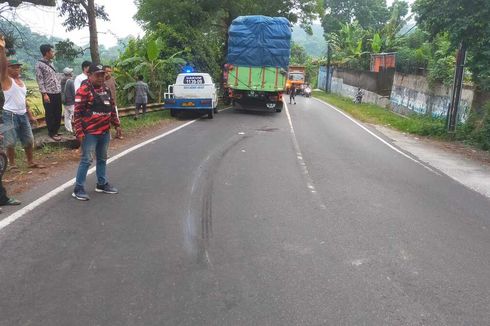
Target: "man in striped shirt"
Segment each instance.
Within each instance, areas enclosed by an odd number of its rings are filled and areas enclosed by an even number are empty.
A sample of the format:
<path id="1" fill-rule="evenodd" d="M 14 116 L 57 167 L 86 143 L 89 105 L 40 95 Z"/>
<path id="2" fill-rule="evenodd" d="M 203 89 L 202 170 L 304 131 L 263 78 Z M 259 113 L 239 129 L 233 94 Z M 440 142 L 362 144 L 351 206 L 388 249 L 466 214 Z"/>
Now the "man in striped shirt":
<path id="1" fill-rule="evenodd" d="M 81 143 L 82 150 L 82 154 L 76 178 L 76 183 L 74 191 L 72 195 L 76 199 L 85 201 L 90 199 L 84 187 L 88 170 L 92 162 L 92 153 L 95 151 L 97 183 L 95 191 L 104 193 L 117 194 L 118 190 L 109 184 L 106 174 L 106 166 L 107 154 L 110 138 L 110 125 L 115 126 L 117 133 L 121 132 L 120 122 L 116 113 L 114 101 L 109 90 L 105 85 L 105 73 L 102 65 L 96 64 L 92 64 L 88 71 L 89 77 L 76 92 L 75 100 L 74 123 L 76 135 Z"/>

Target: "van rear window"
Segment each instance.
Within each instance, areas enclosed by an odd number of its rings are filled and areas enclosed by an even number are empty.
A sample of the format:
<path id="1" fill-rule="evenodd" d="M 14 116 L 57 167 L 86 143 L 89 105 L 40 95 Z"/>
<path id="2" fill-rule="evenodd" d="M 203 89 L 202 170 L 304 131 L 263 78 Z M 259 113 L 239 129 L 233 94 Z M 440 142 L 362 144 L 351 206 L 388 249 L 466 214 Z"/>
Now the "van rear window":
<path id="1" fill-rule="evenodd" d="M 184 76 L 184 78 L 183 83 L 186 84 L 196 85 L 197 84 L 204 84 L 204 77 L 202 76 Z"/>

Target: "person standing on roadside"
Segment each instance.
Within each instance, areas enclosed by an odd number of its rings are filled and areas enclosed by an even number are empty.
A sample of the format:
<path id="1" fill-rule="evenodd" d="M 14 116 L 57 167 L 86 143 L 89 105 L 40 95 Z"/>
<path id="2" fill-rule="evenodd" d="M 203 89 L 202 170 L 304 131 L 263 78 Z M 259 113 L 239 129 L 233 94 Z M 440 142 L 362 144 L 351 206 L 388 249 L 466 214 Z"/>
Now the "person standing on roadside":
<path id="1" fill-rule="evenodd" d="M 86 201 L 90 199 L 85 190 L 85 183 L 88 170 L 92 162 L 92 153 L 95 151 L 97 184 L 95 190 L 97 192 L 112 194 L 117 194 L 118 190 L 109 184 L 106 173 L 106 165 L 108 148 L 110 140 L 110 128 L 111 124 L 116 127 L 116 132 L 121 133 L 120 121 L 117 116 L 113 99 L 109 90 L 105 84 L 105 72 L 103 66 L 98 64 L 92 64 L 88 70 L 89 78 L 83 82 L 81 86 L 76 93 L 75 100 L 75 107 L 74 122 L 76 135 L 81 144 L 82 154 L 76 177 L 76 182 L 72 197 L 82 201 Z"/>
<path id="2" fill-rule="evenodd" d="M 3 145 L 6 150 L 8 159 L 11 166 L 10 169 L 15 169 L 15 146 L 19 138 L 25 151 L 29 168 L 45 168 L 42 165 L 35 163 L 33 159 L 34 139 L 31 126 L 31 123 L 35 123 L 36 121 L 29 108 L 26 99 L 27 89 L 25 83 L 20 79 L 21 63 L 14 59 L 8 60 L 6 56 L 4 36 L 0 36 L 0 78 L 1 86 L 4 96 L 4 101 L 2 116 L 5 131 L 3 133 Z"/>
<path id="3" fill-rule="evenodd" d="M 37 61 L 35 68 L 37 82 L 42 95 L 45 112 L 45 119 L 47 126 L 49 136 L 56 141 L 60 141 L 61 139 L 59 132 L 61 124 L 62 109 L 61 88 L 61 79 L 52 62 L 55 56 L 54 46 L 48 44 L 44 44 L 39 47 L 43 58 Z"/>
<path id="4" fill-rule="evenodd" d="M 116 112 L 118 119 L 119 117 L 117 102 L 117 95 L 116 84 L 115 80 L 112 75 L 112 67 L 108 65 L 104 65 L 105 77 L 105 84 L 109 89 L 114 102 Z M 122 133 L 118 132 L 120 133 L 116 133 L 116 138 L 121 139 L 123 139 Z"/>
<path id="5" fill-rule="evenodd" d="M 289 96 L 290 94 L 289 101 L 290 99 L 290 104 L 292 104 L 293 100 L 295 105 L 296 103 L 295 99 L 296 93 L 297 92 L 296 85 L 294 84 L 292 84 L 290 89 L 290 93 Z"/>
<path id="6" fill-rule="evenodd" d="M 149 89 L 148 84 L 143 81 L 144 77 L 142 75 L 138 75 L 138 80 L 135 85 L 135 116 L 134 120 L 138 119 L 140 107 L 144 116 L 146 113 L 146 108 L 148 101 L 148 97 Z"/>
<path id="7" fill-rule="evenodd" d="M 88 77 L 88 70 L 91 64 L 91 62 L 89 61 L 84 61 L 81 66 L 82 70 L 82 73 L 76 76 L 74 83 L 75 91 L 76 92 L 80 87 L 83 81 L 87 79 Z"/>
<path id="8" fill-rule="evenodd" d="M 73 128 L 72 123 L 74 112 L 75 96 L 75 92 L 73 76 L 73 69 L 69 68 L 65 68 L 63 71 L 64 75 L 64 79 L 62 79 L 62 88 L 63 92 L 62 94 L 64 109 L 64 121 L 65 129 L 71 133 L 73 133 Z"/>
<path id="9" fill-rule="evenodd" d="M 21 203 L 20 201 L 15 199 L 15 198 L 8 197 L 7 192 L 7 191 L 3 185 L 3 172 L 5 172 L 5 166 L 3 166 L 3 171 L 0 171 L 0 206 L 11 205 L 20 205 Z M 0 89 L 0 111 L 3 112 L 3 108 L 5 101 L 3 91 L 1 86 Z M 3 133 L 5 130 L 3 123 L 3 122 L 0 118 L 0 143 L 3 142 Z M 0 214 L 2 212 L 1 208 L 0 210 Z M 7 162 L 5 162 L 6 166 Z"/>

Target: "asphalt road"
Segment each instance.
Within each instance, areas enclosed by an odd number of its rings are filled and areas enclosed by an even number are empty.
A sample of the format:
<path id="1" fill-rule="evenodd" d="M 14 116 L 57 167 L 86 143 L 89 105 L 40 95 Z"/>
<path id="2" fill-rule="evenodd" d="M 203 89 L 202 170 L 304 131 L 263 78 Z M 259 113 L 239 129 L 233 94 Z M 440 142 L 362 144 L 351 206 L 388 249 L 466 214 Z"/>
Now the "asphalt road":
<path id="1" fill-rule="evenodd" d="M 127 155 L 109 166 L 109 178 L 120 190 L 119 196 L 93 193 L 94 177 L 88 178 L 90 202 L 77 202 L 65 191 L 0 231 L 0 325 L 489 325 L 490 318 L 490 201 L 449 178 L 403 156 L 336 111 L 315 100 L 297 97 L 297 105 L 288 106 L 294 131 L 286 114 L 223 111 L 212 120 L 203 119 Z"/>

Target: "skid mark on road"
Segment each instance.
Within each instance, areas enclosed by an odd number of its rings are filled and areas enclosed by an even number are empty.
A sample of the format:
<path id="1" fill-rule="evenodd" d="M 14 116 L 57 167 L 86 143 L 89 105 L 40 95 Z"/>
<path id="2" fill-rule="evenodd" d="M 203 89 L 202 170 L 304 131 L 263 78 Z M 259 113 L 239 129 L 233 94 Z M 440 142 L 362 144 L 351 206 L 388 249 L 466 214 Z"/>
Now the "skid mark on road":
<path id="1" fill-rule="evenodd" d="M 321 198 L 321 197 L 317 191 L 314 183 L 309 172 L 308 168 L 298 142 L 295 131 L 293 126 L 291 117 L 286 103 L 284 103 L 286 113 L 289 123 L 291 136 L 295 152 L 296 152 L 297 159 L 299 163 L 301 171 L 306 183 L 307 188 L 319 208 L 325 210 L 327 207 Z"/>
<path id="2" fill-rule="evenodd" d="M 184 230 L 185 247 L 188 253 L 196 257 L 199 264 L 204 264 L 212 268 L 212 262 L 209 253 L 209 242 L 213 234 L 213 212 L 212 207 L 214 187 L 214 178 L 219 168 L 222 161 L 228 152 L 250 136 L 246 135 L 238 135 L 225 145 L 223 149 L 215 151 L 206 157 L 198 167 L 192 182 L 191 194 L 188 205 L 187 216 L 185 217 Z"/>

